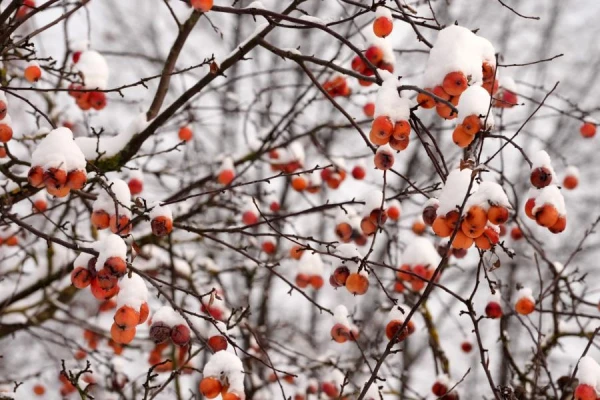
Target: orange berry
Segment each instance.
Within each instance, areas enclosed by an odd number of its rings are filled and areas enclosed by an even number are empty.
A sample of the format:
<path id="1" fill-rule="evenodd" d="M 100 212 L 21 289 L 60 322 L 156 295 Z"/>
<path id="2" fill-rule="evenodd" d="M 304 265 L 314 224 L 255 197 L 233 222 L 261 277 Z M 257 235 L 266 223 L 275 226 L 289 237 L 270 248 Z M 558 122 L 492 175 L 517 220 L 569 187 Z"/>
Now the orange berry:
<path id="1" fill-rule="evenodd" d="M 88 97 L 87 100 L 92 109 L 98 110 L 101 110 L 105 108 L 107 103 L 106 95 L 104 92 L 94 91 L 95 92 L 90 92 Z"/>
<path id="2" fill-rule="evenodd" d="M 399 208 L 395 206 L 390 206 L 386 211 L 388 217 L 394 221 L 398 221 L 400 217 L 401 212 Z"/>
<path id="3" fill-rule="evenodd" d="M 102 302 L 99 306 L 98 310 L 100 311 L 98 312 L 104 312 L 109 311 L 115 308 L 116 308 L 117 303 L 114 300 L 110 299 L 112 300 L 107 300 Z"/>
<path id="4" fill-rule="evenodd" d="M 6 116 L 8 113 L 7 105 L 6 102 L 0 100 L 0 120 L 3 120 Z"/>
<path id="5" fill-rule="evenodd" d="M 11 140 L 13 136 L 13 131 L 12 129 L 9 125 L 2 123 L 0 125 L 0 142 L 5 143 L 6 143 Z"/>
<path id="6" fill-rule="evenodd" d="M 535 219 L 535 216 L 533 214 L 533 209 L 535 206 L 535 198 L 532 198 L 528 199 L 525 205 L 525 212 L 528 217 L 532 219 Z"/>
<path id="7" fill-rule="evenodd" d="M 482 207 L 478 206 L 472 206 L 467 212 L 465 216 L 464 221 L 468 223 L 471 226 L 477 229 L 481 228 L 485 228 L 488 218 L 486 211 Z"/>
<path id="8" fill-rule="evenodd" d="M 550 231 L 555 234 L 563 232 L 566 228 L 567 221 L 565 216 L 559 216 L 555 224 L 550 227 L 549 228 Z"/>
<path id="9" fill-rule="evenodd" d="M 374 65 L 376 65 L 380 63 L 383 59 L 383 51 L 378 47 L 373 45 L 368 48 L 365 53 L 365 57 Z"/>
<path id="10" fill-rule="evenodd" d="M 345 266 L 338 266 L 334 271 L 332 275 L 333 278 L 336 283 L 340 286 L 345 286 L 348 278 L 350 274 L 349 269 Z"/>
<path id="11" fill-rule="evenodd" d="M 114 316 L 114 322 L 122 329 L 130 329 L 138 325 L 140 320 L 140 316 L 139 312 L 135 310 L 130 306 L 124 305 L 117 310 Z"/>
<path id="12" fill-rule="evenodd" d="M 446 222 L 451 229 L 454 230 L 460 218 L 460 216 L 457 210 L 453 210 L 449 212 L 448 212 L 445 217 L 446 218 Z"/>
<path id="13" fill-rule="evenodd" d="M 133 178 L 129 180 L 128 185 L 131 195 L 136 195 L 140 194 L 143 190 L 143 182 L 139 179 Z"/>
<path id="14" fill-rule="evenodd" d="M 136 330 L 135 326 L 131 328 L 125 329 L 120 328 L 116 323 L 113 323 L 110 331 L 112 340 L 119 344 L 127 344 L 131 342 L 135 336 Z"/>
<path id="15" fill-rule="evenodd" d="M 331 329 L 330 333 L 333 340 L 338 343 L 344 343 L 349 339 L 350 333 L 349 329 L 345 325 L 338 323 L 336 323 Z"/>
<path id="16" fill-rule="evenodd" d="M 291 185 L 293 189 L 299 192 L 300 192 L 304 191 L 307 187 L 308 186 L 308 182 L 306 178 L 302 176 L 294 176 L 291 181 Z"/>
<path id="17" fill-rule="evenodd" d="M 389 144 L 392 149 L 398 151 L 402 151 L 404 150 L 408 147 L 409 143 L 409 136 L 405 136 L 405 137 L 401 139 L 397 139 L 393 136 L 392 135 L 389 139 Z"/>
<path id="18" fill-rule="evenodd" d="M 240 396 L 238 394 L 230 392 L 226 392 L 228 393 L 222 394 L 222 400 L 241 400 Z M 284 377 L 284 380 L 289 383 L 293 383 L 293 376 L 290 376 L 288 375 Z"/>
<path id="19" fill-rule="evenodd" d="M 493 95 L 497 93 L 499 87 L 499 83 L 497 79 L 495 80 L 490 80 L 486 82 L 483 83 L 482 86 L 490 95 Z"/>
<path id="20" fill-rule="evenodd" d="M 484 229 L 485 231 L 485 226 L 482 226 L 478 227 L 471 224 L 466 220 L 462 220 L 464 221 L 461 224 L 461 230 L 466 236 L 470 238 L 475 239 L 483 235 Z"/>
<path id="21" fill-rule="evenodd" d="M 563 185 L 566 189 L 571 190 L 575 189 L 578 185 L 578 179 L 577 177 L 572 175 L 569 175 L 565 177 L 563 181 Z"/>
<path id="22" fill-rule="evenodd" d="M 377 228 L 377 225 L 368 217 L 364 217 L 361 221 L 360 226 L 363 233 L 368 236 L 372 235 L 376 232 Z"/>
<path id="23" fill-rule="evenodd" d="M 357 273 L 351 273 L 348 277 L 345 284 L 347 290 L 351 293 L 355 295 L 361 295 L 365 294 L 368 290 L 369 285 L 369 281 L 367 276 Z"/>
<path id="24" fill-rule="evenodd" d="M 434 233 L 438 236 L 442 238 L 448 237 L 452 234 L 453 230 L 449 226 L 447 222 L 445 217 L 441 216 L 437 216 L 432 225 L 432 229 Z"/>
<path id="25" fill-rule="evenodd" d="M 352 169 L 351 173 L 354 179 L 358 180 L 362 180 L 364 179 L 366 175 L 366 171 L 365 170 L 362 166 L 358 165 Z"/>
<path id="26" fill-rule="evenodd" d="M 419 106 L 425 109 L 430 109 L 434 107 L 435 107 L 436 103 L 434 98 L 425 93 L 421 92 L 417 95 L 417 102 Z M 431 92 L 432 90 L 433 89 L 427 88 L 425 88 L 425 91 Z"/>
<path id="27" fill-rule="evenodd" d="M 457 113 L 452 110 L 447 104 L 441 103 L 436 106 L 436 111 L 438 115 L 439 116 L 444 119 L 448 120 L 452 120 L 456 118 L 457 117 Z"/>
<path id="28" fill-rule="evenodd" d="M 523 315 L 528 315 L 532 313 L 535 309 L 535 302 L 531 300 L 531 299 L 527 297 L 522 297 L 524 298 L 519 299 L 515 305 L 515 311 L 520 314 Z"/>
<path id="29" fill-rule="evenodd" d="M 189 127 L 185 126 L 179 129 L 178 136 L 181 141 L 189 142 L 193 137 L 193 133 L 191 129 Z"/>
<path id="30" fill-rule="evenodd" d="M 117 220 L 117 215 L 115 214 L 110 217 L 109 225 L 112 232 L 121 236 L 127 235 L 131 232 L 132 226 L 130 222 L 130 218 L 124 215 L 119 215 Z"/>
<path id="31" fill-rule="evenodd" d="M 550 204 L 545 204 L 537 210 L 535 214 L 535 218 L 537 223 L 542 226 L 549 228 L 553 226 L 558 220 L 559 216 L 558 212 L 554 206 Z"/>
<path id="32" fill-rule="evenodd" d="M 180 346 L 185 346 L 189 343 L 190 339 L 190 329 L 186 325 L 180 324 L 175 326 L 171 330 L 170 335 L 171 339 L 175 345 Z"/>
<path id="33" fill-rule="evenodd" d="M 489 318 L 494 319 L 501 318 L 503 314 L 503 312 L 500 304 L 494 301 L 490 301 L 486 306 L 485 311 L 486 316 Z"/>
<path id="34" fill-rule="evenodd" d="M 481 123 L 480 119 L 478 115 L 471 115 L 464 118 L 462 125 L 465 132 L 466 133 L 472 136 L 476 134 L 480 131 L 481 127 Z"/>
<path id="35" fill-rule="evenodd" d="M 79 289 L 82 289 L 90 285 L 92 279 L 92 275 L 88 269 L 83 267 L 77 267 L 72 271 L 71 276 L 71 281 L 72 285 Z"/>
<path id="36" fill-rule="evenodd" d="M 473 136 L 468 134 L 463 127 L 463 125 L 457 125 L 453 132 L 452 137 L 453 142 L 461 148 L 465 148 L 473 142 L 474 138 Z"/>
<path id="37" fill-rule="evenodd" d="M 452 247 L 454 248 L 463 249 L 467 249 L 471 247 L 473 243 L 473 239 L 469 237 L 462 232 L 462 230 L 458 230 L 456 234 L 453 241 L 452 242 Z"/>
<path id="38" fill-rule="evenodd" d="M 67 186 L 72 190 L 79 190 L 83 188 L 87 180 L 87 175 L 85 171 L 81 170 L 73 170 L 68 173 L 66 181 Z"/>
<path id="39" fill-rule="evenodd" d="M 486 81 L 493 79 L 495 71 L 494 67 L 489 63 L 489 62 L 485 61 L 482 63 L 482 67 L 483 79 Z"/>
<path id="40" fill-rule="evenodd" d="M 94 210 L 91 217 L 91 222 L 93 226 L 97 229 L 105 229 L 109 227 L 110 223 L 110 217 L 108 213 L 106 211 L 102 210 Z"/>
<path id="41" fill-rule="evenodd" d="M 234 180 L 235 176 L 235 172 L 233 170 L 229 169 L 224 169 L 226 170 L 221 171 L 218 176 L 218 182 L 222 185 L 226 186 L 230 184 Z"/>
<path id="42" fill-rule="evenodd" d="M 67 178 L 67 173 L 64 169 L 56 168 L 52 167 L 45 171 L 43 179 L 45 185 L 52 188 L 57 189 L 61 189 L 66 186 Z"/>
<path id="43" fill-rule="evenodd" d="M 314 276 L 310 276 L 309 283 L 313 288 L 317 290 L 321 288 L 322 287 L 324 283 L 324 279 L 319 275 L 312 275 Z"/>
<path id="44" fill-rule="evenodd" d="M 149 313 L 149 307 L 146 301 L 140 306 L 139 313 L 139 320 L 138 324 L 142 324 L 143 323 L 148 319 Z"/>
<path id="45" fill-rule="evenodd" d="M 43 187 L 44 183 L 43 182 L 43 174 L 44 176 L 43 168 L 39 166 L 33 166 L 35 167 L 31 167 L 28 173 L 28 178 L 29 184 L 33 186 L 38 188 Z"/>
<path id="46" fill-rule="evenodd" d="M 515 226 L 511 231 L 511 238 L 514 240 L 518 240 L 522 238 L 523 236 L 523 234 L 521 230 L 518 226 Z"/>
<path id="47" fill-rule="evenodd" d="M 63 198 L 69 195 L 71 189 L 67 186 L 65 186 L 57 188 L 51 186 L 47 186 L 46 189 L 47 193 L 55 197 L 59 198 Z"/>
<path id="48" fill-rule="evenodd" d="M 576 388 L 574 394 L 574 400 L 596 400 L 597 398 L 595 387 L 592 386 L 588 384 L 580 383 Z"/>
<path id="49" fill-rule="evenodd" d="M 38 81 L 41 77 L 42 73 L 41 68 L 37 65 L 30 65 L 25 68 L 24 72 L 24 76 L 27 81 L 31 83 L 34 83 Z"/>
<path id="50" fill-rule="evenodd" d="M 508 221 L 509 215 L 508 209 L 504 207 L 500 206 L 491 206 L 488 211 L 487 217 L 492 224 L 498 225 L 503 224 Z"/>
<path id="51" fill-rule="evenodd" d="M 481 250 L 489 250 L 493 247 L 491 242 L 485 234 L 483 234 L 479 236 L 474 238 L 474 242 L 476 247 Z"/>
<path id="52" fill-rule="evenodd" d="M 213 0 L 190 0 L 190 3 L 193 8 L 200 11 L 205 13 L 210 11 L 212 9 L 213 5 Z"/>
<path id="53" fill-rule="evenodd" d="M 439 86 L 434 87 L 432 93 L 439 98 L 444 100 L 449 101 L 451 97 L 451 95 L 446 92 L 442 86 L 438 85 Z"/>
<path id="54" fill-rule="evenodd" d="M 392 133 L 393 137 L 398 140 L 403 140 L 410 135 L 411 127 L 408 121 L 404 120 L 398 120 L 394 125 L 394 127 Z"/>
<path id="55" fill-rule="evenodd" d="M 580 134 L 585 138 L 591 138 L 595 136 L 596 132 L 596 126 L 594 123 L 588 122 L 584 122 L 580 128 Z"/>
<path id="56" fill-rule="evenodd" d="M 416 235 L 422 235 L 424 234 L 426 229 L 426 225 L 422 222 L 417 220 L 418 221 L 413 222 L 411 229 Z"/>
<path id="57" fill-rule="evenodd" d="M 152 231 L 155 236 L 162 237 L 167 235 L 171 233 L 173 228 L 173 223 L 172 219 L 167 216 L 162 215 L 154 218 L 151 222 L 151 227 Z"/>
<path id="58" fill-rule="evenodd" d="M 41 396 L 45 394 L 45 388 L 44 386 L 40 384 L 36 384 L 35 386 L 34 384 L 33 390 L 34 394 L 38 395 L 36 396 Z"/>
<path id="59" fill-rule="evenodd" d="M 207 342 L 208 346 L 215 352 L 219 351 L 226 350 L 228 344 L 227 340 L 224 336 L 220 335 L 216 335 L 211 337 L 210 337 Z"/>
<path id="60" fill-rule="evenodd" d="M 302 289 L 306 288 L 310 283 L 310 276 L 306 274 L 302 273 L 298 273 L 295 280 L 297 286 Z"/>
<path id="61" fill-rule="evenodd" d="M 44 212 L 47 210 L 47 202 L 43 199 L 39 199 L 33 202 L 33 212 L 39 213 Z"/>
<path id="62" fill-rule="evenodd" d="M 363 60 L 360 56 L 355 56 L 352 61 L 351 63 L 351 67 L 353 70 L 358 72 L 362 74 L 366 71 L 367 67 Z"/>
<path id="63" fill-rule="evenodd" d="M 400 333 L 398 333 L 403 324 L 403 321 L 397 320 L 391 320 L 386 326 L 386 336 L 388 340 L 392 340 L 396 336 L 396 341 L 403 341 L 409 336 L 408 325 L 404 327 Z"/>
<path id="64" fill-rule="evenodd" d="M 394 125 L 390 118 L 386 116 L 378 116 L 373 122 L 372 127 L 370 133 L 370 138 L 373 143 L 378 145 L 382 145 L 387 143 L 394 129 Z"/>
<path id="65" fill-rule="evenodd" d="M 442 85 L 443 89 L 451 96 L 459 96 L 467 89 L 468 85 L 467 77 L 463 73 L 459 71 L 455 71 L 447 74 L 444 79 Z"/>
<path id="66" fill-rule="evenodd" d="M 393 21 L 387 17 L 382 16 L 375 19 L 373 23 L 373 31 L 376 36 L 382 38 L 386 37 L 392 32 L 393 28 Z"/>
<path id="67" fill-rule="evenodd" d="M 258 223 L 258 216 L 252 211 L 245 211 L 242 215 L 242 222 L 246 225 L 254 225 L 254 224 Z"/>
<path id="68" fill-rule="evenodd" d="M 530 181 L 532 185 L 539 189 L 547 186 L 551 183 L 553 178 L 552 171 L 545 167 L 539 167 L 532 170 L 530 176 Z"/>
<path id="69" fill-rule="evenodd" d="M 374 103 L 370 102 L 368 103 L 366 103 L 363 107 L 363 111 L 365 115 L 366 116 L 370 118 L 374 116 L 375 111 L 375 107 Z"/>
<path id="70" fill-rule="evenodd" d="M 297 260 L 298 260 L 301 258 L 304 251 L 300 245 L 295 245 L 290 249 L 289 253 L 291 258 Z"/>
<path id="71" fill-rule="evenodd" d="M 221 383 L 217 378 L 211 377 L 204 377 L 200 383 L 199 389 L 203 396 L 209 399 L 215 398 L 221 394 L 222 387 Z"/>
<path id="72" fill-rule="evenodd" d="M 92 294 L 96 299 L 101 300 L 107 300 L 115 295 L 119 292 L 119 287 L 117 283 L 111 289 L 105 289 L 101 287 L 98 278 L 93 278 L 90 285 L 91 290 Z"/>
<path id="73" fill-rule="evenodd" d="M 18 236 L 12 235 L 10 236 L 4 240 L 4 244 L 11 247 L 17 246 L 19 242 L 19 241 L 17 237 Z"/>

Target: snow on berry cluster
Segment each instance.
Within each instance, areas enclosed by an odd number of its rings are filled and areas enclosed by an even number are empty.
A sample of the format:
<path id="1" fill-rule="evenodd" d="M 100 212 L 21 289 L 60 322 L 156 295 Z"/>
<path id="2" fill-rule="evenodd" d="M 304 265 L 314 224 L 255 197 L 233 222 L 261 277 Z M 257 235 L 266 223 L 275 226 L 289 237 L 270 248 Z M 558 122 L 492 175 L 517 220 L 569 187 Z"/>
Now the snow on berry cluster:
<path id="1" fill-rule="evenodd" d="M 131 277 L 126 276 L 122 278 L 118 284 L 120 288 L 117 298 L 117 309 L 114 315 L 114 322 L 111 328 L 111 337 L 116 343 L 123 344 L 129 344 L 133 339 L 136 332 L 136 326 L 145 322 L 149 316 L 148 295 L 148 290 L 144 281 L 139 275 L 131 273 Z"/>
<path id="2" fill-rule="evenodd" d="M 150 328 L 150 338 L 157 344 L 163 343 L 170 339 L 176 346 L 186 346 L 190 340 L 190 330 L 185 319 L 170 306 L 163 306 L 152 316 L 152 324 Z"/>
<path id="3" fill-rule="evenodd" d="M 200 384 L 200 391 L 205 398 L 212 399 L 222 394 L 223 400 L 244 400 L 245 396 L 244 387 L 244 370 L 242 362 L 236 355 L 228 351 L 219 351 L 212 355 L 206 364 L 203 370 L 203 378 Z"/>
<path id="4" fill-rule="evenodd" d="M 471 144 L 479 132 L 493 128 L 494 124 L 494 119 L 493 114 L 489 112 L 491 101 L 490 95 L 486 90 L 479 86 L 471 86 L 464 91 L 458 104 L 458 116 L 461 121 L 454 129 L 452 137 L 454 143 L 460 147 L 464 148 Z"/>
<path id="5" fill-rule="evenodd" d="M 333 340 L 338 343 L 344 343 L 348 341 L 353 341 L 357 340 L 359 336 L 359 332 L 357 327 L 350 322 L 348 309 L 343 305 L 338 305 L 334 310 L 333 320 L 334 322 L 330 332 Z"/>
<path id="6" fill-rule="evenodd" d="M 408 244 L 402 256 L 402 264 L 396 274 L 395 290 L 398 292 L 403 292 L 407 284 L 411 285 L 412 290 L 419 291 L 423 289 L 428 281 L 432 279 L 433 274 L 442 259 L 429 239 L 418 237 Z M 439 279 L 439 273 L 435 280 Z"/>
<path id="7" fill-rule="evenodd" d="M 565 230 L 567 221 L 566 209 L 564 198 L 560 190 L 556 184 L 556 173 L 552 167 L 550 157 L 545 151 L 541 150 L 534 154 L 532 158 L 532 164 L 530 176 L 530 181 L 533 187 L 530 190 L 527 197 L 528 199 L 525 205 L 525 212 L 528 217 L 536 221 L 537 224 L 549 229 L 549 231 L 556 234 Z"/>
<path id="8" fill-rule="evenodd" d="M 37 146 L 32 155 L 31 167 L 28 173 L 28 180 L 31 185 L 38 188 L 45 187 L 47 192 L 52 195 L 58 197 L 64 197 L 68 195 L 71 190 L 79 190 L 83 188 L 87 181 L 86 162 L 84 155 L 73 139 L 73 135 L 70 129 L 64 127 L 60 127 L 49 132 Z"/>
<path id="9" fill-rule="evenodd" d="M 319 290 L 324 285 L 323 272 L 323 262 L 319 254 L 307 251 L 303 251 L 299 259 L 297 273 L 295 280 L 297 286 L 302 289 L 307 288 L 310 284 L 315 290 Z"/>
<path id="10" fill-rule="evenodd" d="M 131 195 L 129 187 L 127 183 L 120 179 L 115 179 L 107 184 L 105 190 L 101 191 L 93 204 L 93 211 L 91 219 L 92 224 L 99 230 L 110 228 L 111 232 L 124 236 L 130 233 L 132 228 L 131 219 Z"/>
<path id="11" fill-rule="evenodd" d="M 600 392 L 600 366 L 591 356 L 583 356 L 579 362 L 576 377 L 579 383 L 575 390 L 574 398 L 580 400 L 596 400 Z"/>
<path id="12" fill-rule="evenodd" d="M 73 51 L 72 59 L 74 72 L 80 75 L 84 84 L 72 83 L 69 87 L 69 95 L 75 99 L 78 106 L 81 110 L 86 111 L 92 109 L 101 110 L 107 105 L 106 94 L 101 91 L 107 88 L 109 76 L 109 67 L 104 57 L 96 51 L 88 49 L 88 45 L 87 41 L 76 42 L 71 46 Z"/>
<path id="13" fill-rule="evenodd" d="M 496 71 L 495 51 L 493 45 L 487 40 L 478 36 L 469 30 L 463 27 L 452 25 L 440 31 L 436 40 L 430 52 L 423 80 L 425 91 L 433 94 L 437 97 L 456 106 L 460 103 L 462 96 L 469 86 L 481 86 L 491 95 L 496 93 L 498 86 Z M 446 103 L 439 101 L 425 93 L 420 93 L 416 100 L 420 106 L 427 109 L 435 107 L 439 117 L 446 119 L 453 119 L 457 117 L 456 112 Z"/>
<path id="14" fill-rule="evenodd" d="M 410 111 L 408 100 L 399 96 L 397 78 L 384 70 L 381 75 L 384 80 L 377 94 L 375 105 L 374 120 L 370 131 L 369 138 L 372 144 L 379 146 L 375 156 L 375 167 L 382 170 L 390 169 L 394 163 L 394 158 L 392 150 L 401 151 L 405 150 L 409 144 L 411 128 L 409 121 Z"/>
<path id="15" fill-rule="evenodd" d="M 357 248 L 353 245 L 349 244 L 342 244 L 336 248 L 336 254 L 340 259 L 340 265 L 335 269 L 330 278 L 331 285 L 335 288 L 345 286 L 348 291 L 354 295 L 362 295 L 366 293 L 369 287 L 368 273 L 364 268 L 360 268 L 360 263 L 361 255 Z"/>
<path id="16" fill-rule="evenodd" d="M 480 250 L 488 250 L 499 241 L 499 225 L 503 224 L 508 220 L 510 204 L 502 187 L 498 183 L 485 181 L 478 185 L 472 177 L 473 171 L 469 169 L 454 169 L 448 176 L 439 196 L 439 201 L 427 205 L 423 212 L 424 222 L 430 223 L 435 234 L 442 238 L 454 236 L 451 245 L 454 249 L 469 249 L 474 243 Z M 461 215 L 459 212 L 465 198 L 467 198 Z"/>

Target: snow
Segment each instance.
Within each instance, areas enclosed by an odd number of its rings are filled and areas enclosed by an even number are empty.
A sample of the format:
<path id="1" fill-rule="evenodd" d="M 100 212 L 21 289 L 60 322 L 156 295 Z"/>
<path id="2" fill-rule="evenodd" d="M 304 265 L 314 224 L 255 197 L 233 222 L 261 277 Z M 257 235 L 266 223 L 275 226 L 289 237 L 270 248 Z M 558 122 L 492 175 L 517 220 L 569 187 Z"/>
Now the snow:
<path id="1" fill-rule="evenodd" d="M 96 249 L 100 252 L 99 253 L 97 263 L 97 267 L 101 268 L 108 259 L 112 257 L 117 257 L 126 260 L 127 250 L 127 246 L 123 239 L 119 236 L 111 233 L 106 236 L 100 243 L 100 247 Z"/>
<path id="2" fill-rule="evenodd" d="M 384 17 L 390 20 L 393 20 L 391 10 L 385 7 L 381 6 L 378 6 L 375 12 L 375 18 Z"/>
<path id="3" fill-rule="evenodd" d="M 597 389 L 600 384 L 600 367 L 596 361 L 592 357 L 588 356 L 583 356 L 579 362 L 578 369 L 576 376 L 580 384 L 587 384 Z"/>
<path id="4" fill-rule="evenodd" d="M 551 164 L 551 159 L 547 152 L 543 150 L 540 150 L 532 155 L 531 159 L 532 165 L 531 169 L 533 170 L 537 168 L 541 168 L 543 167 L 549 169 L 552 174 L 553 179 L 556 176 Z"/>
<path id="5" fill-rule="evenodd" d="M 471 178 L 472 171 L 469 169 L 458 170 L 460 169 L 454 169 L 449 174 L 440 194 L 439 199 L 438 215 L 445 216 L 448 212 L 459 209 L 463 202 L 467 194 L 467 192 Z M 477 189 L 477 183 L 474 181 L 470 192 L 475 192 Z"/>
<path id="6" fill-rule="evenodd" d="M 513 78 L 503 75 L 501 79 L 499 79 L 499 87 L 500 87 L 510 92 L 515 93 L 517 92 L 517 87 L 515 82 Z"/>
<path id="7" fill-rule="evenodd" d="M 382 209 L 382 204 L 385 210 L 385 203 L 383 197 L 383 193 L 378 190 L 371 190 L 366 193 L 365 198 L 365 205 L 363 209 L 363 215 L 368 216 L 373 210 L 377 210 Z"/>
<path id="8" fill-rule="evenodd" d="M 281 50 L 297 55 L 302 55 L 301 51 L 299 49 L 295 48 L 282 48 Z"/>
<path id="9" fill-rule="evenodd" d="M 380 146 L 378 147 L 376 151 L 377 153 L 386 152 L 390 154 L 393 154 L 394 152 L 390 145 L 388 144 L 384 144 L 386 145 Z"/>
<path id="10" fill-rule="evenodd" d="M 565 175 L 568 176 L 572 176 L 576 178 L 579 178 L 579 170 L 577 167 L 573 166 L 568 166 L 565 170 Z"/>
<path id="11" fill-rule="evenodd" d="M 494 182 L 488 181 L 483 181 L 479 186 L 476 192 L 470 196 L 466 203 L 465 210 L 467 210 L 473 206 L 479 206 L 487 211 L 491 205 L 501 206 L 507 208 L 511 208 L 509 200 L 502 186 Z"/>
<path id="12" fill-rule="evenodd" d="M 516 296 L 517 302 L 521 299 L 528 299 L 535 303 L 535 298 L 533 297 L 533 293 L 531 288 L 527 287 L 523 287 L 517 292 Z"/>
<path id="13" fill-rule="evenodd" d="M 323 19 L 316 17 L 308 15 L 302 15 L 299 19 L 312 23 L 321 25 L 325 25 L 326 23 Z"/>
<path id="14" fill-rule="evenodd" d="M 226 379 L 230 387 L 229 391 L 234 392 L 243 398 L 245 397 L 244 390 L 244 378 L 245 376 L 242 362 L 234 353 L 230 352 L 228 346 L 227 350 L 217 352 L 212 355 L 206 364 L 203 370 L 203 377 L 214 377 L 222 380 Z"/>
<path id="15" fill-rule="evenodd" d="M 114 179 L 109 185 L 110 189 L 113 193 L 118 203 L 118 212 L 119 216 L 123 215 L 129 218 L 131 217 L 131 210 L 128 208 L 130 204 L 131 200 L 131 195 L 130 190 L 128 184 L 124 181 L 120 179 Z M 111 214 L 115 211 L 115 204 L 113 199 L 109 195 L 110 200 L 110 204 L 109 208 L 104 209 Z"/>
<path id="16" fill-rule="evenodd" d="M 491 43 L 487 40 L 476 35 L 466 28 L 455 25 L 451 25 L 440 31 L 433 47 L 430 52 L 429 57 L 424 75 L 424 87 L 428 87 L 432 88 L 442 83 L 445 76 L 450 72 L 461 71 L 468 77 L 470 76 L 470 85 L 481 85 L 483 81 L 482 65 L 485 60 L 490 64 L 495 67 L 495 50 Z"/>
<path id="17" fill-rule="evenodd" d="M 181 324 L 187 326 L 185 319 L 179 314 L 170 306 L 163 306 L 154 313 L 152 320 L 153 324 L 157 322 L 161 322 L 165 324 L 170 327 L 173 327 Z"/>
<path id="18" fill-rule="evenodd" d="M 220 172 L 228 170 L 234 171 L 234 163 L 232 158 L 230 157 L 225 157 L 223 160 L 219 169 L 218 172 Z"/>
<path id="19" fill-rule="evenodd" d="M 44 168 L 60 168 L 67 171 L 80 170 L 85 171 L 86 165 L 86 160 L 81 150 L 73 139 L 73 134 L 70 129 L 64 127 L 60 127 L 49 132 L 40 142 L 33 153 L 31 162 L 33 166 L 40 166 Z"/>
<path id="20" fill-rule="evenodd" d="M 441 258 L 430 240 L 422 237 L 418 237 L 411 241 L 407 246 L 402 255 L 402 263 L 413 266 L 416 265 L 420 265 L 429 266 L 436 269 L 441 260 Z"/>
<path id="21" fill-rule="evenodd" d="M 129 142 L 133 136 L 143 131 L 147 127 L 148 123 L 145 113 L 139 113 L 123 132 L 114 136 L 88 137 L 79 137 L 74 140 L 79 147 L 87 160 L 100 160 L 112 157 L 121 151 Z"/>
<path id="22" fill-rule="evenodd" d="M 167 219 L 173 220 L 172 211 L 169 205 L 164 205 L 162 206 L 157 203 L 155 203 L 152 208 L 149 215 L 151 219 L 152 220 L 158 217 L 163 216 L 167 217 Z"/>
<path id="23" fill-rule="evenodd" d="M 489 112 L 491 105 L 491 99 L 489 94 L 482 86 L 470 86 L 464 91 L 460 97 L 459 102 L 457 107 L 459 116 L 461 120 L 471 115 L 478 115 L 482 124 L 486 122 L 486 128 L 492 128 L 494 125 L 494 118 L 493 113 Z M 487 123 L 486 120 L 486 115 L 487 117 Z"/>
<path id="24" fill-rule="evenodd" d="M 374 34 L 372 29 L 368 29 L 365 33 L 365 36 L 367 36 L 370 44 L 379 48 L 382 52 L 383 56 L 382 61 L 393 66 L 396 64 L 396 60 L 394 51 L 391 40 L 388 38 L 382 38 L 378 37 Z M 384 72 L 389 72 L 385 70 L 379 69 L 378 70 L 379 73 Z"/>
<path id="25" fill-rule="evenodd" d="M 148 289 L 143 279 L 138 274 L 132 273 L 130 278 L 126 274 L 119 283 L 120 290 L 117 296 L 117 308 L 127 305 L 138 311 L 143 303 L 147 302 L 148 298 Z"/>
<path id="26" fill-rule="evenodd" d="M 350 330 L 351 324 L 348 318 L 349 312 L 348 314 L 348 309 L 343 305 L 338 305 L 334 310 L 334 314 L 333 318 L 335 323 L 341 324 L 349 328 Z"/>
<path id="27" fill-rule="evenodd" d="M 80 267 L 87 268 L 88 264 L 88 263 L 94 256 L 88 253 L 83 253 L 82 251 L 76 258 L 73 263 L 75 268 Z"/>
<path id="28" fill-rule="evenodd" d="M 558 212 L 559 216 L 566 216 L 566 208 L 563 196 L 559 188 L 555 185 L 549 185 L 540 190 L 539 194 L 535 200 L 535 205 L 532 211 L 534 215 L 544 204 L 549 204 L 554 206 Z"/>
<path id="29" fill-rule="evenodd" d="M 107 88 L 109 75 L 109 69 L 105 59 L 101 54 L 93 50 L 88 50 L 82 52 L 78 61 L 74 68 L 75 72 L 79 72 L 83 75 L 84 87 L 87 89 L 98 89 L 103 90 Z"/>
<path id="30" fill-rule="evenodd" d="M 393 307 L 388 314 L 386 321 L 395 321 L 393 320 L 401 321 L 403 322 L 405 318 L 405 313 L 402 312 L 402 310 L 407 310 L 411 308 L 403 304 L 397 304 L 399 305 Z"/>
<path id="31" fill-rule="evenodd" d="M 384 80 L 377 93 L 375 104 L 375 111 L 374 118 L 381 116 L 387 116 L 394 122 L 402 120 L 408 121 L 410 116 L 410 110 L 408 100 L 399 96 L 397 88 L 398 86 L 398 82 L 397 77 L 387 71 L 383 70 L 379 73 Z"/>
<path id="32" fill-rule="evenodd" d="M 424 203 L 423 208 L 426 208 L 430 206 L 435 207 L 436 209 L 438 208 L 440 203 L 439 200 L 439 199 L 433 197 L 431 198 L 430 198 Z"/>
<path id="33" fill-rule="evenodd" d="M 130 180 L 133 179 L 139 180 L 139 181 L 143 183 L 144 181 L 144 175 L 142 171 L 138 169 L 136 170 L 131 170 L 128 175 Z"/>
<path id="34" fill-rule="evenodd" d="M 298 272 L 310 275 L 322 275 L 323 271 L 323 262 L 320 255 L 317 253 L 313 253 L 308 251 L 304 251 L 298 263 Z"/>

